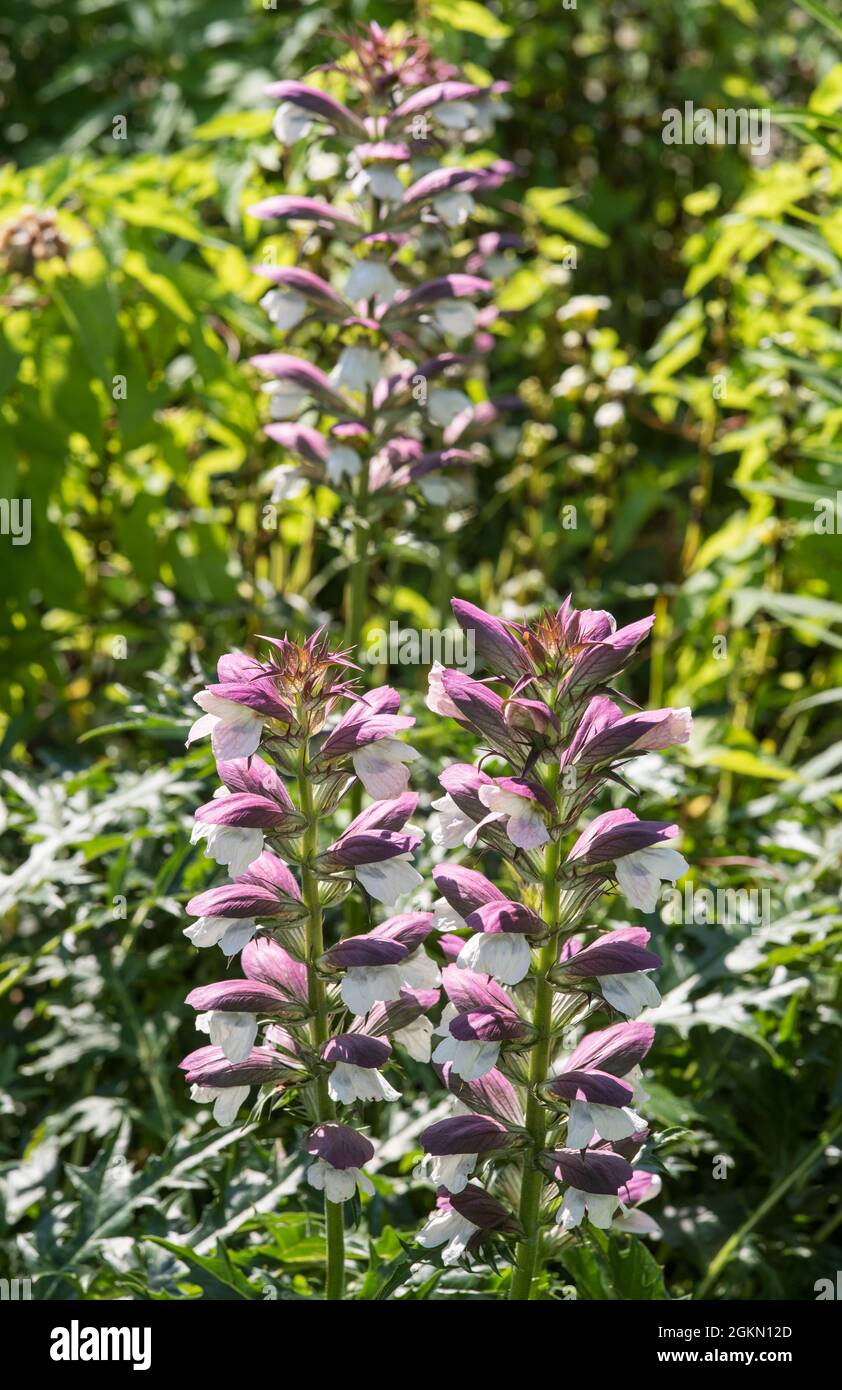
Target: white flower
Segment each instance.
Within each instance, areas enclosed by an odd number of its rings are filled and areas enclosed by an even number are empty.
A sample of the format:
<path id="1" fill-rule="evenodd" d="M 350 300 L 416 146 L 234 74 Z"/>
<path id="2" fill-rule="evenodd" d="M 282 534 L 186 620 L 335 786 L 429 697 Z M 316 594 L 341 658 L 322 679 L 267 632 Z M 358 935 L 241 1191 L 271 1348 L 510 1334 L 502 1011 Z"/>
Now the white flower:
<path id="1" fill-rule="evenodd" d="M 627 392 L 632 390 L 635 384 L 636 376 L 634 367 L 629 364 L 612 369 L 606 380 L 606 385 L 609 390 L 620 392 Z"/>
<path id="2" fill-rule="evenodd" d="M 435 963 L 421 947 L 396 964 L 376 966 L 348 966 L 340 987 L 341 998 L 356 1015 L 365 1015 L 377 1001 L 388 1002 L 398 999 L 402 988 L 410 988 L 414 990 L 435 988 L 440 982 L 440 972 Z"/>
<path id="3" fill-rule="evenodd" d="M 190 1094 L 193 1101 L 200 1104 L 213 1103 L 213 1117 L 219 1125 L 229 1125 L 235 1120 L 237 1112 L 249 1095 L 249 1086 L 220 1088 L 192 1085 Z"/>
<path id="4" fill-rule="evenodd" d="M 354 966 L 347 969 L 340 986 L 341 997 L 349 1009 L 357 1015 L 365 1015 L 377 1001 L 389 1002 L 398 998 L 403 984 L 400 965 L 391 964 L 378 966 Z"/>
<path id="5" fill-rule="evenodd" d="M 236 955 L 252 938 L 257 928 L 254 920 L 212 916 L 199 918 L 196 922 L 183 929 L 183 933 L 197 948 L 206 948 L 218 944 L 227 956 Z"/>
<path id="6" fill-rule="evenodd" d="M 411 863 L 411 855 L 407 853 L 379 863 L 356 866 L 354 871 L 358 880 L 375 900 L 387 906 L 393 905 L 398 899 L 411 892 L 423 882 L 423 878 Z"/>
<path id="7" fill-rule="evenodd" d="M 433 910 L 435 917 L 435 929 L 441 932 L 455 932 L 466 927 L 466 922 L 458 912 L 449 904 L 445 898 L 441 897 L 434 901 Z"/>
<path id="8" fill-rule="evenodd" d="M 298 497 L 305 491 L 307 484 L 306 478 L 302 475 L 294 465 L 281 464 L 263 475 L 262 482 L 270 488 L 270 502 L 275 503 L 293 500 Z"/>
<path id="9" fill-rule="evenodd" d="M 656 1220 L 640 1209 L 639 1205 L 627 1209 L 621 1205 L 621 1212 L 612 1220 L 612 1227 L 627 1233 L 658 1238 L 662 1235 L 662 1230 Z M 649 1201 L 660 1194 L 662 1187 L 662 1181 L 660 1176 L 653 1174 L 649 1186 L 640 1201 Z"/>
<path id="10" fill-rule="evenodd" d="M 467 835 L 472 831 L 474 823 L 465 813 L 460 810 L 449 794 L 445 795 L 430 802 L 436 813 L 429 818 L 428 827 L 433 844 L 444 849 L 454 848 L 464 843 Z"/>
<path id="11" fill-rule="evenodd" d="M 441 976 L 437 963 L 425 952 L 424 947 L 420 946 L 399 964 L 403 985 L 413 990 L 428 990 L 437 987 L 441 982 Z"/>
<path id="12" fill-rule="evenodd" d="M 457 494 L 457 485 L 454 479 L 441 470 L 435 470 L 418 479 L 418 487 L 425 500 L 429 505 L 439 507 L 450 506 Z"/>
<path id="13" fill-rule="evenodd" d="M 428 691 L 425 700 L 427 707 L 435 713 L 458 720 L 462 717 L 458 708 L 446 692 L 443 682 L 443 678 L 446 669 L 440 662 L 435 661 L 428 674 Z"/>
<path id="14" fill-rule="evenodd" d="M 235 1062 L 243 1061 L 250 1053 L 257 1035 L 257 1020 L 254 1014 L 223 1011 L 208 1011 L 197 1016 L 196 1023 L 197 1030 L 209 1035 L 211 1043 L 221 1049 L 229 1060 Z"/>
<path id="15" fill-rule="evenodd" d="M 594 423 L 598 429 L 611 429 L 620 423 L 625 417 L 624 406 L 618 401 L 609 401 L 601 405 L 595 413 L 594 418 Z"/>
<path id="16" fill-rule="evenodd" d="M 463 338 L 473 333 L 476 327 L 479 310 L 469 300 L 440 300 L 433 309 L 432 317 L 440 331 L 456 338 Z"/>
<path id="17" fill-rule="evenodd" d="M 457 189 L 440 195 L 433 199 L 432 205 L 435 212 L 440 219 L 447 227 L 452 228 L 460 227 L 467 221 L 475 206 L 475 202 L 471 194 Z"/>
<path id="18" fill-rule="evenodd" d="M 267 292 L 260 301 L 260 305 L 264 309 L 273 325 L 281 330 L 290 330 L 297 326 L 309 311 L 307 301 L 290 291 L 278 288 L 274 288 Z"/>
<path id="19" fill-rule="evenodd" d="M 263 830 L 218 825 L 196 820 L 191 835 L 191 844 L 198 844 L 203 838 L 206 842 L 206 855 L 217 863 L 226 866 L 231 877 L 235 878 L 244 873 L 263 850 Z"/>
<path id="20" fill-rule="evenodd" d="M 457 957 L 457 965 L 479 973 L 491 975 L 502 983 L 512 985 L 519 983 L 528 974 L 531 961 L 530 948 L 525 936 L 519 933 L 505 932 L 498 933 L 480 932 L 469 938 Z"/>
<path id="21" fill-rule="evenodd" d="M 322 182 L 336 178 L 341 168 L 341 161 L 339 155 L 324 150 L 314 146 L 309 152 L 307 158 L 307 174 L 309 179 L 314 182 Z"/>
<path id="22" fill-rule="evenodd" d="M 647 913 L 655 912 L 661 887 L 661 881 L 666 880 L 673 884 L 688 871 L 689 866 L 685 858 L 672 845 L 661 843 L 624 855 L 616 860 L 616 876 L 619 887 L 629 905 Z"/>
<path id="23" fill-rule="evenodd" d="M 559 322 L 563 322 L 581 317 L 593 319 L 599 311 L 609 308 L 611 300 L 604 296 L 580 295 L 573 297 L 557 311 L 556 317 Z"/>
<path id="24" fill-rule="evenodd" d="M 426 1224 L 418 1234 L 416 1238 L 418 1244 L 425 1248 L 433 1248 L 446 1245 L 441 1257 L 445 1266 L 456 1265 L 465 1253 L 469 1242 L 480 1229 L 452 1208 L 438 1208 L 431 1213 Z"/>
<path id="25" fill-rule="evenodd" d="M 194 695 L 194 700 L 206 713 L 193 723 L 186 741 L 187 746 L 210 733 L 213 752 L 218 761 L 235 760 L 249 757 L 256 752 L 259 746 L 264 718 L 261 712 L 213 694 L 209 691 L 201 691 Z"/>
<path id="26" fill-rule="evenodd" d="M 326 461 L 326 470 L 328 479 L 334 483 L 340 483 L 344 477 L 352 478 L 359 473 L 361 466 L 361 459 L 356 450 L 346 445 L 334 445 L 329 449 Z"/>
<path id="27" fill-rule="evenodd" d="M 662 1000 L 657 987 L 649 974 L 642 972 L 629 972 L 624 974 L 599 976 L 599 982 L 604 998 L 619 1012 L 630 1018 L 636 1018 L 643 1009 L 658 1006 Z"/>
<path id="28" fill-rule="evenodd" d="M 454 1072 L 466 1081 L 479 1079 L 495 1067 L 500 1051 L 500 1044 L 496 1042 L 460 1042 L 450 1034 L 449 1024 L 459 1011 L 451 1004 L 447 1004 L 438 1025 L 433 1034 L 442 1038 L 432 1055 L 432 1060 L 440 1063 L 451 1062 Z"/>
<path id="29" fill-rule="evenodd" d="M 428 395 L 428 413 L 431 421 L 442 428 L 446 428 L 462 411 L 470 409 L 472 404 L 470 399 L 462 390 L 443 388 L 432 388 Z"/>
<path id="30" fill-rule="evenodd" d="M 477 108 L 468 101 L 450 101 L 439 104 L 435 112 L 436 118 L 440 125 L 448 129 L 459 131 L 465 130 L 475 123 L 477 116 Z"/>
<path id="31" fill-rule="evenodd" d="M 662 1229 L 655 1219 L 645 1212 L 638 1209 L 633 1209 L 625 1212 L 621 1212 L 613 1218 L 611 1225 L 613 1229 L 617 1229 L 626 1233 L 642 1236 L 650 1236 L 656 1239 L 661 1237 L 663 1233 Z"/>
<path id="32" fill-rule="evenodd" d="M 452 1154 L 454 1155 L 431 1156 L 429 1164 L 431 1181 L 437 1186 L 444 1186 L 449 1192 L 458 1193 L 464 1190 L 475 1167 L 478 1159 L 478 1154 Z"/>
<path id="33" fill-rule="evenodd" d="M 329 374 L 332 384 L 337 387 L 343 387 L 349 390 L 361 392 L 375 385 L 381 374 L 381 356 L 375 349 L 356 347 L 344 347 L 341 352 L 337 363 Z"/>
<path id="34" fill-rule="evenodd" d="M 276 420 L 283 420 L 292 418 L 298 415 L 304 407 L 308 399 L 308 393 L 291 383 L 279 380 L 262 383 L 261 390 L 270 397 L 270 416 Z"/>
<path id="35" fill-rule="evenodd" d="M 375 1191 L 370 1178 L 359 1168 L 338 1169 L 322 1158 L 317 1158 L 308 1170 L 307 1182 L 316 1189 L 324 1192 L 329 1201 L 337 1204 L 353 1198 L 357 1188 L 369 1195 Z"/>
<path id="36" fill-rule="evenodd" d="M 280 143 L 287 146 L 294 144 L 309 133 L 312 127 L 312 122 L 307 113 L 293 103 L 283 102 L 278 108 L 275 114 L 272 125 L 273 133 Z"/>
<path id="37" fill-rule="evenodd" d="M 470 846 L 474 844 L 481 827 L 496 820 L 505 820 L 508 839 L 518 848 L 529 849 L 539 847 L 551 839 L 542 812 L 537 802 L 493 784 L 480 786 L 478 793 L 479 800 L 489 809 L 490 814 L 471 831 L 465 843 Z"/>
<path id="38" fill-rule="evenodd" d="M 403 765 L 420 757 L 416 749 L 395 738 L 387 737 L 371 743 L 357 750 L 352 757 L 353 766 L 367 793 L 375 799 L 386 799 L 399 797 L 409 786 L 409 770 Z"/>
<path id="39" fill-rule="evenodd" d="M 568 398 L 583 388 L 587 382 L 587 372 L 582 364 L 573 364 L 565 370 L 551 391 L 552 396 L 563 398 Z"/>
<path id="40" fill-rule="evenodd" d="M 580 1224 L 586 1212 L 592 1224 L 602 1229 L 607 1229 L 611 1226 L 614 1215 L 620 1205 L 619 1197 L 614 1195 L 598 1195 L 582 1191 L 569 1186 L 566 1190 L 560 1214 L 560 1226 L 565 1231 L 569 1231 Z"/>
<path id="41" fill-rule="evenodd" d="M 410 1024 L 396 1031 L 392 1036 L 394 1041 L 402 1047 L 412 1059 L 422 1062 L 429 1063 L 431 1056 L 431 1041 L 433 1030 L 433 1022 L 425 1016 L 421 1016 Z"/>
<path id="42" fill-rule="evenodd" d="M 391 1102 L 399 1098 L 400 1093 L 391 1086 L 376 1068 L 366 1068 L 343 1062 L 336 1062 L 333 1067 L 328 1080 L 328 1091 L 332 1100 L 348 1105 L 355 1101 L 380 1100 Z"/>
<path id="43" fill-rule="evenodd" d="M 625 1138 L 646 1127 L 645 1121 L 628 1107 L 617 1107 L 579 1100 L 570 1102 L 566 1145 L 570 1148 L 586 1149 L 596 1131 L 605 1140 L 617 1140 Z"/>
<path id="44" fill-rule="evenodd" d="M 345 287 L 345 296 L 354 303 L 361 299 L 369 299 L 375 297 L 385 303 L 393 300 L 399 289 L 399 283 L 385 262 L 376 259 L 355 261 L 350 271 Z"/>
<path id="45" fill-rule="evenodd" d="M 368 189 L 375 198 L 388 203 L 400 201 L 404 192 L 404 187 L 394 168 L 387 164 L 376 164 L 376 163 L 359 170 L 351 181 L 350 188 L 355 198 L 360 198 Z"/>

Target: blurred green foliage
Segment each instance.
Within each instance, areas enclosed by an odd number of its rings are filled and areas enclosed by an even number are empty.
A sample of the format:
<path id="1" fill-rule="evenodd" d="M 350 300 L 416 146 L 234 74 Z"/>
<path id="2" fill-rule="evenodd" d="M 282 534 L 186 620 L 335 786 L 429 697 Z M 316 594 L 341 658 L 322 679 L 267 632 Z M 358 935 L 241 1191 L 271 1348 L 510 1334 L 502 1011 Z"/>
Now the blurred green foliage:
<path id="1" fill-rule="evenodd" d="M 641 813 L 680 818 L 699 886 L 770 888 L 774 919 L 760 928 L 652 922 L 665 961 L 662 1023 L 650 1070 L 659 1137 L 651 1157 L 664 1168 L 663 1239 L 653 1247 L 670 1295 L 805 1299 L 840 1266 L 842 1210 L 834 1177 L 842 1096 L 839 872 L 842 855 L 842 591 L 838 532 L 842 529 L 842 38 L 821 7 L 717 0 L 594 3 L 567 10 L 555 0 L 504 0 L 488 5 L 420 3 L 418 21 L 448 58 L 511 81 L 511 120 L 498 127 L 494 147 L 521 169 L 501 204 L 530 247 L 521 270 L 505 285 L 493 376 L 496 391 L 519 390 L 528 407 L 515 453 L 480 471 L 473 517 L 455 539 L 391 545 L 374 574 L 372 624 L 440 622 L 450 591 L 516 617 L 566 594 L 633 618 L 655 605 L 653 658 L 630 681 L 640 702 L 691 704 L 697 736 L 682 754 L 642 770 Z M 212 783 L 208 756 L 182 753 L 191 688 L 220 652 L 259 632 L 308 627 L 340 608 L 343 547 L 328 495 L 289 506 L 273 529 L 263 525 L 258 479 L 278 458 L 260 434 L 261 401 L 242 359 L 268 339 L 251 265 L 260 231 L 243 213 L 255 196 L 302 180 L 271 139 L 263 81 L 302 73 L 333 54 L 332 32 L 366 20 L 407 20 L 400 4 L 110 3 L 45 1 L 0 22 L 5 135 L 15 160 L 0 169 L 0 224 L 51 209 L 66 252 L 0 273 L 0 494 L 32 500 L 32 543 L 8 549 L 0 577 L 0 701 L 9 821 L 5 825 L 2 1087 L 7 1119 L 2 1187 L 11 1268 L 40 1272 L 39 1295 L 209 1297 L 305 1296 L 320 1280 L 320 1225 L 281 1146 L 254 1135 L 234 1153 L 225 1135 L 200 1133 L 173 1066 L 192 1039 L 180 1000 L 213 966 L 183 949 L 179 907 L 212 870 L 188 845 L 191 808 Z M 420 1215 L 406 1158 L 437 1094 L 420 1066 L 405 1131 L 381 1136 L 387 1156 L 372 1211 L 375 1246 L 350 1245 L 364 1296 L 403 1286 L 400 1242 Z M 684 104 L 766 106 L 774 112 L 771 156 L 750 160 L 744 147 L 664 146 L 661 112 Z M 547 1298 L 575 1279 L 583 1297 L 659 1296 L 647 1252 L 616 1259 L 616 1237 L 587 1240 L 546 1275 Z M 489 1296 L 498 1277 L 440 1272 L 412 1297 Z M 421 786 L 432 792 L 441 733 L 420 722 Z M 391 672 L 419 708 L 424 672 Z"/>

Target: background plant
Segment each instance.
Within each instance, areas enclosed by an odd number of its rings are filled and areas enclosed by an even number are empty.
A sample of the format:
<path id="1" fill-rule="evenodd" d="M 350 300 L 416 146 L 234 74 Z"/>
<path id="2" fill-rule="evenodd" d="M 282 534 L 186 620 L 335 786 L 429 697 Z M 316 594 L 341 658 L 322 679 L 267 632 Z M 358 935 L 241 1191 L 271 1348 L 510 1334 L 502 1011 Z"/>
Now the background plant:
<path id="1" fill-rule="evenodd" d="M 839 1093 L 838 868 L 839 673 L 836 536 L 814 530 L 816 487 L 834 496 L 837 423 L 838 36 L 802 6 L 638 6 L 522 7 L 516 4 L 426 7 L 423 30 L 450 61 L 511 82 L 510 116 L 486 146 L 519 168 L 499 206 L 528 242 L 527 262 L 499 293 L 494 388 L 528 403 L 517 454 L 477 473 L 475 517 L 460 531 L 454 592 L 512 618 L 528 617 L 574 590 L 578 603 L 611 608 L 622 622 L 655 610 L 651 664 L 629 672 L 627 689 L 639 703 L 693 705 L 697 734 L 677 759 L 635 768 L 640 816 L 680 821 L 696 887 L 772 887 L 776 913 L 768 927 L 647 920 L 663 963 L 648 1116 L 668 1137 L 655 1243 L 612 1232 L 551 1260 L 545 1296 L 609 1297 L 651 1287 L 642 1252 L 652 1248 L 672 1296 L 704 1288 L 722 1296 L 813 1298 L 813 1282 L 839 1266 L 834 1134 Z M 207 7 L 180 8 L 181 46 L 139 7 L 31 9 L 3 113 L 17 160 L 0 173 L 2 222 L 52 207 L 69 256 L 3 275 L 1 458 L 19 460 L 21 496 L 37 497 L 31 546 L 11 548 L 3 571 L 4 857 L 5 1248 L 15 1271 L 53 1271 L 35 1285 L 96 1296 L 121 1291 L 262 1297 L 264 1283 L 286 1298 L 322 1289 L 323 1251 L 316 1221 L 285 1169 L 295 1139 L 282 1114 L 263 1137 L 197 1136 L 195 1110 L 172 1084 L 173 1067 L 192 1043 L 182 996 L 215 976 L 205 952 L 188 980 L 180 922 L 184 902 L 210 884 L 211 864 L 188 846 L 193 808 L 213 793 L 212 761 L 200 746 L 184 754 L 185 701 L 220 652 L 259 632 L 306 633 L 343 600 L 324 493 L 286 511 L 275 534 L 259 528 L 256 480 L 276 464 L 242 360 L 267 346 L 246 207 L 277 186 L 282 161 L 259 90 L 336 54 L 318 26 L 397 18 L 386 4 L 322 13 L 317 6 L 221 15 L 228 27 L 209 43 Z M 372 1249 L 348 1239 L 350 1288 L 371 1297 L 396 1276 L 398 1297 L 487 1297 L 499 1288 L 494 1271 L 439 1270 L 409 1285 L 398 1237 L 419 1229 L 428 1202 L 409 1196 L 402 1158 L 429 1123 L 429 1072 L 411 1063 L 405 1132 L 377 1135 Z M 666 161 L 660 112 L 687 99 L 713 107 L 751 100 L 780 110 L 771 159 L 758 168 L 739 147 L 681 147 Z M 371 592 L 371 620 L 435 624 L 434 551 L 381 568 Z M 471 758 L 470 736 L 417 734 L 414 785 L 433 797 L 441 758 Z M 127 141 L 115 143 L 108 124 L 132 70 Z M 417 715 L 426 671 L 377 673 L 420 692 L 403 703 Z M 127 54 L 84 76 L 107 37 Z M 601 404 L 620 400 L 625 416 L 608 430 L 595 420 Z M 586 371 L 583 390 L 552 390 L 571 364 Z M 31 94 L 45 71 L 63 84 L 33 105 Z M 195 57 L 175 69 L 189 16 Z M 121 371 L 134 383 L 125 402 L 110 394 Z M 712 396 L 723 369 L 727 396 Z"/>

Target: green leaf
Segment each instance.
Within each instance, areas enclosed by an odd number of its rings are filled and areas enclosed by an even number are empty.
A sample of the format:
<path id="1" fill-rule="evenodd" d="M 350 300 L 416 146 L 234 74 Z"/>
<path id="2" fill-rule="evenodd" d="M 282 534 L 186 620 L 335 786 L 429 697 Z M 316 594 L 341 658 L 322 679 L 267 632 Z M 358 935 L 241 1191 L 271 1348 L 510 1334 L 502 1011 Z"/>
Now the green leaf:
<path id="1" fill-rule="evenodd" d="M 498 41 L 508 38 L 513 30 L 504 23 L 483 4 L 478 3 L 474 0 L 433 0 L 430 11 L 433 17 L 452 29 L 474 34 L 492 41 Z"/>
<path id="2" fill-rule="evenodd" d="M 160 1237 L 146 1235 L 145 1240 L 167 1250 L 188 1267 L 192 1276 L 190 1282 L 195 1282 L 201 1289 L 204 1296 L 214 1300 L 228 1301 L 240 1299 L 255 1300 L 264 1298 L 263 1286 L 251 1283 L 234 1265 L 223 1241 L 218 1240 L 215 1256 L 202 1256 L 188 1245 L 182 1245 Z"/>
<path id="3" fill-rule="evenodd" d="M 835 38 L 842 40 L 842 19 L 834 15 L 828 7 L 820 0 L 796 0 L 797 4 L 824 25 Z"/>

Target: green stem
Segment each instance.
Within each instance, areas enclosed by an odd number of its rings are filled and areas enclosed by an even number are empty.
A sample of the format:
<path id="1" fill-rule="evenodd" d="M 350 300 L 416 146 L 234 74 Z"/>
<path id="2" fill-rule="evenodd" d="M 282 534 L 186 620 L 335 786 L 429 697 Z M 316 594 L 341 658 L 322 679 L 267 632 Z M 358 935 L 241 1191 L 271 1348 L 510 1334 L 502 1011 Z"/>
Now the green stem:
<path id="1" fill-rule="evenodd" d="M 550 929 L 550 937 L 540 951 L 535 983 L 535 1000 L 532 1022 L 536 1032 L 536 1038 L 531 1050 L 529 1066 L 529 1090 L 525 1115 L 525 1127 L 530 1137 L 529 1150 L 524 1160 L 518 1218 L 524 1234 L 518 1243 L 509 1296 L 511 1300 L 529 1301 L 534 1279 L 540 1269 L 541 1253 L 540 1209 L 545 1177 L 540 1167 L 540 1158 L 546 1143 L 546 1112 L 536 1090 L 547 1079 L 551 1057 L 551 1027 L 553 988 L 547 976 L 556 962 L 558 939 L 553 929 L 557 926 L 559 910 L 559 886 L 556 878 L 559 861 L 559 841 L 551 841 L 546 847 L 543 882 L 543 917 Z"/>
<path id="2" fill-rule="evenodd" d="M 369 461 L 364 459 L 359 476 L 356 498 L 356 513 L 354 527 L 354 550 L 348 589 L 346 621 L 346 644 L 355 651 L 359 643 L 366 616 L 368 580 L 368 537 Z"/>
<path id="3" fill-rule="evenodd" d="M 308 912 L 306 924 L 306 961 L 308 976 L 308 1000 L 312 1016 L 311 1034 L 315 1050 L 319 1051 L 328 1038 L 328 1013 L 324 984 L 318 972 L 317 963 L 324 951 L 323 917 L 319 897 L 317 877 L 311 866 L 317 851 L 317 819 L 313 804 L 305 745 L 302 749 L 298 779 L 299 807 L 307 822 L 302 848 L 302 893 Z M 344 1267 L 344 1223 L 341 1203 L 331 1203 L 325 1195 L 326 1267 L 325 1297 L 329 1302 L 343 1299 Z M 317 1118 L 321 1122 L 334 1120 L 335 1108 L 329 1094 L 326 1073 L 320 1072 L 316 1081 Z"/>
<path id="4" fill-rule="evenodd" d="M 359 477 L 356 498 L 356 516 L 354 538 L 354 554 L 348 588 L 346 628 L 346 644 L 350 649 L 352 659 L 357 659 L 358 650 L 366 615 L 368 591 L 368 569 L 369 565 L 367 520 L 369 491 L 369 460 L 363 462 Z M 347 902 L 347 919 L 349 932 L 354 935 L 363 929 L 363 916 L 358 898 L 353 894 Z M 350 790 L 350 814 L 352 821 L 360 814 L 362 807 L 362 788 L 358 779 Z"/>

